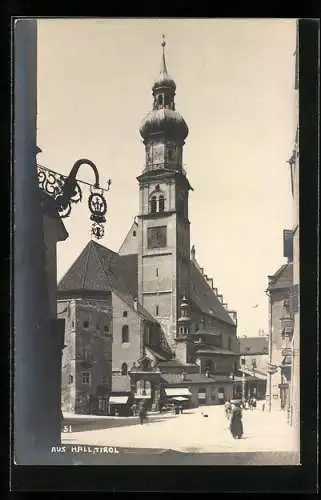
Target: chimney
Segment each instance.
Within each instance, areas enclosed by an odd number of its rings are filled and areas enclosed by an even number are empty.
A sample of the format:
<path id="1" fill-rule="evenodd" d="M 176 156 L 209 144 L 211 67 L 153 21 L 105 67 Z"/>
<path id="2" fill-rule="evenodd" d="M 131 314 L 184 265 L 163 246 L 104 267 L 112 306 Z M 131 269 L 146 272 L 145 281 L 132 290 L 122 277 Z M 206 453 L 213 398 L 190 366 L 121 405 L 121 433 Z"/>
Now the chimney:
<path id="1" fill-rule="evenodd" d="M 203 276 L 204 274 L 204 268 L 200 268 L 200 270 L 202 274 Z"/>
<path id="2" fill-rule="evenodd" d="M 220 302 L 221 302 L 222 305 L 223 303 L 223 295 L 217 295 L 217 297 L 218 297 Z"/>
<path id="3" fill-rule="evenodd" d="M 211 289 L 213 289 L 213 285 L 214 287 L 213 282 L 213 278 L 208 278 L 208 283 Z"/>
<path id="4" fill-rule="evenodd" d="M 134 298 L 133 305 L 135 311 L 137 311 L 138 306 L 138 302 L 137 298 Z"/>
<path id="5" fill-rule="evenodd" d="M 223 306 L 227 311 L 228 307 L 228 304 L 226 303 L 221 304 L 223 305 Z"/>
<path id="6" fill-rule="evenodd" d="M 216 296 L 218 293 L 218 288 L 213 288 L 213 290 Z"/>
<path id="7" fill-rule="evenodd" d="M 195 260 L 195 245 L 192 245 L 191 252 L 191 258 L 194 262 Z"/>

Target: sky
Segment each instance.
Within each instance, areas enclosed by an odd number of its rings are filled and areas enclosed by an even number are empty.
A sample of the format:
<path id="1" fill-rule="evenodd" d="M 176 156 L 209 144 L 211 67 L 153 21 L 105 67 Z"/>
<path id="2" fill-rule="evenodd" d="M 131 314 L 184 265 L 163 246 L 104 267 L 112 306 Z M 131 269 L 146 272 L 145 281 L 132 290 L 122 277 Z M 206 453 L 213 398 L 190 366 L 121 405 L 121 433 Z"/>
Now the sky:
<path id="1" fill-rule="evenodd" d="M 191 223 L 191 244 L 195 244 L 197 260 L 223 296 L 229 308 L 238 312 L 238 335 L 256 336 L 260 328 L 268 332 L 267 276 L 274 273 L 284 262 L 282 230 L 292 227 L 292 203 L 289 167 L 287 163 L 293 149 L 296 125 L 294 79 L 295 19 L 38 19 L 38 79 L 37 142 L 42 151 L 37 157 L 39 163 L 67 175 L 75 161 L 87 157 L 97 165 L 102 186 L 112 179 L 111 189 L 107 194 L 108 210 L 104 238 L 98 242 L 117 252 L 138 211 L 138 175 L 143 171 L 145 152 L 138 129 L 142 119 L 152 107 L 151 87 L 159 72 L 161 56 L 161 34 L 166 34 L 166 59 L 168 71 L 177 84 L 176 107 L 190 127 L 184 150 L 184 167 L 194 191 L 190 192 L 189 215 Z M 91 238 L 91 225 L 87 203 L 88 192 L 84 191 L 84 202 L 73 206 L 70 218 L 63 219 L 70 238 L 58 244 L 58 280 L 64 275 Z M 77 178 L 90 182 L 94 180 L 92 170 L 82 167 Z"/>

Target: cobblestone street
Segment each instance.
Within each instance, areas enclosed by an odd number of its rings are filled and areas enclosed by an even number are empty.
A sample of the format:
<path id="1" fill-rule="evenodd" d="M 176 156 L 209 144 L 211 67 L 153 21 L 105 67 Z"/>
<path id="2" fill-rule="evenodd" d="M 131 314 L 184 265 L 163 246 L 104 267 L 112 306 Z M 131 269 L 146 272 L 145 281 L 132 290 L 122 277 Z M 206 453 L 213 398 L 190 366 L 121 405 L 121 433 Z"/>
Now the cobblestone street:
<path id="1" fill-rule="evenodd" d="M 248 410 L 243 412 L 244 437 L 240 440 L 234 440 L 229 431 L 228 422 L 225 417 L 224 408 L 220 406 L 206 406 L 191 410 L 179 416 L 169 416 L 149 415 L 149 422 L 141 426 L 140 424 L 106 428 L 108 417 L 104 419 L 100 416 L 103 428 L 99 429 L 62 434 L 63 443 L 108 446 L 133 448 L 166 449 L 191 453 L 275 452 L 294 452 L 298 450 L 293 429 L 286 423 L 286 414 L 280 411 L 264 412 L 259 409 L 252 411 Z M 202 415 L 207 413 L 208 417 Z"/>

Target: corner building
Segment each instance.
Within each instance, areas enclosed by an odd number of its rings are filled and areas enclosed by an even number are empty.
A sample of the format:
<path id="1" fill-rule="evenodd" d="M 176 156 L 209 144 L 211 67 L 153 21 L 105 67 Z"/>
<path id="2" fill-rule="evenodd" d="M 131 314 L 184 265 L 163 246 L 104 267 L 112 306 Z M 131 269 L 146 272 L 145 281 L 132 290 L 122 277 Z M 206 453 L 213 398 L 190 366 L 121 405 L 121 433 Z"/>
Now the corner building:
<path id="1" fill-rule="evenodd" d="M 192 189 L 183 166 L 183 150 L 189 127 L 175 106 L 176 83 L 168 74 L 165 58 L 165 42 L 163 41 L 160 73 L 152 88 L 152 109 L 142 121 L 140 131 L 145 149 L 145 162 L 143 170 L 137 178 L 139 187 L 139 212 L 117 253 L 93 242 L 89 243 L 58 285 L 60 301 L 80 298 L 93 301 L 109 300 L 111 314 L 112 363 L 107 351 L 104 362 L 113 373 L 109 396 L 109 404 L 130 405 L 142 398 L 148 399 L 150 407 L 158 407 L 161 401 L 176 397 L 190 406 L 221 403 L 233 394 L 232 374 L 238 370 L 239 346 L 236 334 L 237 316 L 235 311 L 230 311 L 222 296 L 197 262 L 195 248 L 190 246 L 190 225 L 188 209 L 189 193 Z M 96 341 L 92 336 L 91 350 Z M 98 388 L 92 387 L 91 392 L 96 393 Z M 74 334 L 81 335 L 81 329 Z M 118 407 L 119 413 L 125 410 Z M 67 357 L 63 362 L 68 365 Z"/>

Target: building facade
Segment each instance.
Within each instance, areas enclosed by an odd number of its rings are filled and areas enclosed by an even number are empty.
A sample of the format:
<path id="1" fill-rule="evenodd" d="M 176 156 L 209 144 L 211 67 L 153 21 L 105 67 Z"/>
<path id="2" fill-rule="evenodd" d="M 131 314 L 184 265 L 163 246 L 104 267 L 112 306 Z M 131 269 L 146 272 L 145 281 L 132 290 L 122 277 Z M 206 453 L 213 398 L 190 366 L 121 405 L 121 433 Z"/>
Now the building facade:
<path id="1" fill-rule="evenodd" d="M 222 296 L 196 260 L 195 246 L 190 247 L 190 226 L 188 206 L 189 193 L 192 189 L 183 166 L 183 147 L 188 134 L 187 124 L 175 106 L 176 84 L 167 72 L 164 41 L 160 73 L 152 88 L 152 109 L 143 120 L 140 129 L 145 151 L 145 166 L 137 178 L 139 191 L 139 212 L 117 253 L 91 241 L 60 282 L 58 288 L 62 309 L 71 298 L 106 300 L 107 294 L 110 301 L 112 352 L 109 371 L 113 372 L 110 403 L 127 397 L 120 389 L 119 376 L 130 377 L 130 394 L 135 402 L 145 398 L 149 407 L 157 407 L 169 398 L 183 398 L 189 405 L 221 403 L 232 396 L 233 386 L 232 375 L 239 365 L 239 346 L 236 334 L 237 316 L 235 311 L 230 311 Z M 65 372 L 62 392 L 66 395 L 64 406 L 72 408 L 68 401 L 70 388 L 65 386 L 69 375 Z M 71 366 L 67 347 L 63 366 Z M 80 326 L 73 335 L 82 336 Z M 69 344 L 78 345 L 69 335 Z M 92 349 L 97 340 L 91 338 Z M 79 313 L 76 309 L 75 325 Z M 108 357 L 103 362 L 108 363 Z"/>
<path id="2" fill-rule="evenodd" d="M 295 59 L 295 82 L 294 86 L 295 94 L 295 103 L 297 127 L 293 152 L 289 162 L 291 173 L 291 181 L 293 201 L 293 217 L 294 221 L 293 234 L 293 323 L 292 358 L 292 385 L 291 398 L 290 421 L 295 427 L 297 433 L 298 443 L 300 438 L 300 291 L 300 235 L 299 212 L 299 129 L 298 125 L 299 121 L 299 34 L 298 21 L 297 24 L 297 33 Z"/>
<path id="3" fill-rule="evenodd" d="M 240 371 L 245 380 L 238 378 L 235 387 L 235 395 L 239 396 L 243 393 L 246 398 L 254 397 L 261 400 L 265 399 L 266 395 L 267 375 L 267 371 L 269 356 L 269 346 L 268 337 L 259 336 L 261 337 L 242 337 L 239 339 L 240 345 Z M 242 386 L 243 382 L 245 385 L 244 389 Z"/>
<path id="4" fill-rule="evenodd" d="M 270 331 L 268 377 L 268 389 L 267 394 L 269 398 L 268 404 L 271 409 L 278 408 L 289 412 L 290 406 L 292 362 L 292 352 L 291 345 L 293 333 L 293 310 L 292 301 L 293 279 L 292 244 L 288 231 L 284 231 L 284 253 L 288 260 L 287 264 L 282 265 L 274 275 L 269 276 L 268 288 L 270 315 Z"/>

